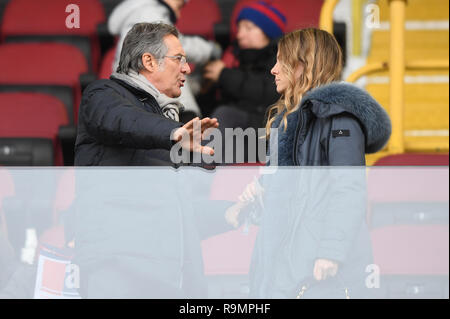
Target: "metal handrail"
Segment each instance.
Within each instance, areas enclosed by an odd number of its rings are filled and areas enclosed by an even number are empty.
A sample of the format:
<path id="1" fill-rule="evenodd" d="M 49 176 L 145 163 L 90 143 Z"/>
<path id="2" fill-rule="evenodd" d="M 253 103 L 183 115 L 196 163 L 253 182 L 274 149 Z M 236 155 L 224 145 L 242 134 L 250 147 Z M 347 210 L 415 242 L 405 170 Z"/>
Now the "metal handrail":
<path id="1" fill-rule="evenodd" d="M 340 0 L 325 0 L 323 5 L 322 6 L 320 16 L 320 20 L 319 24 L 321 29 L 333 34 L 333 18 L 334 10 L 339 1 Z"/>
<path id="2" fill-rule="evenodd" d="M 374 62 L 366 65 L 353 72 L 346 80 L 347 82 L 354 83 L 362 77 L 367 76 L 372 74 L 389 70 L 389 62 Z M 418 70 L 449 70 L 449 60 L 433 60 L 427 61 L 423 61 L 413 61 L 405 63 L 405 68 L 407 71 Z"/>
<path id="3" fill-rule="evenodd" d="M 356 82 L 359 78 L 375 73 L 383 71 L 387 71 L 389 67 L 387 62 L 381 62 L 377 63 L 372 63 L 364 66 L 354 72 L 348 77 L 346 81 L 352 83 Z"/>
<path id="4" fill-rule="evenodd" d="M 366 65 L 352 73 L 347 79 L 348 82 L 355 82 L 360 78 L 378 72 L 389 71 L 390 101 L 390 113 L 393 129 L 386 154 L 395 154 L 402 153 L 406 150 L 411 151 L 435 151 L 438 149 L 448 149 L 448 143 L 441 143 L 430 145 L 423 143 L 410 143 L 404 140 L 403 120 L 404 106 L 404 77 L 407 70 L 449 70 L 449 60 L 417 61 L 405 62 L 405 13 L 407 0 L 389 0 L 390 8 L 390 56 L 389 61 L 373 63 Z M 340 0 L 325 0 L 321 10 L 320 21 L 320 28 L 333 34 L 333 17 L 334 9 Z"/>
<path id="5" fill-rule="evenodd" d="M 438 69 L 443 70 L 449 70 L 449 60 L 434 60 L 424 61 L 426 60 L 421 61 L 417 60 L 418 61 L 407 62 L 406 65 L 406 70 L 429 70 L 427 69 L 436 70 Z"/>
<path id="6" fill-rule="evenodd" d="M 404 131 L 403 127 L 404 121 L 404 84 L 405 72 L 408 70 L 449 70 L 449 60 L 413 61 L 407 62 L 405 58 L 405 13 L 407 0 L 389 0 L 390 8 L 390 54 L 389 61 L 368 64 L 354 72 L 346 80 L 353 83 L 363 76 L 383 71 L 389 71 L 390 113 L 392 124 L 392 134 L 388 146 L 388 154 L 395 154 L 402 153 L 406 150 L 411 151 L 435 151 L 441 149 L 448 149 L 448 142 L 438 142 L 431 145 L 423 142 L 411 143 L 404 140 Z"/>
<path id="7" fill-rule="evenodd" d="M 403 141 L 403 150 L 411 152 L 433 152 L 445 150 L 449 148 L 448 142 L 438 142 L 431 144 L 424 142 L 416 141 L 412 143 L 408 141 Z M 354 83 L 362 77 L 370 75 L 375 73 L 384 72 L 389 70 L 389 64 L 386 62 L 380 62 L 376 63 L 371 63 L 360 68 L 347 77 L 346 82 Z M 449 60 L 437 60 L 423 61 L 418 60 L 405 63 L 405 70 L 409 71 L 412 70 L 449 70 Z M 395 154 L 389 148 L 388 151 L 385 155 Z M 402 131 L 402 139 L 404 134 Z"/>

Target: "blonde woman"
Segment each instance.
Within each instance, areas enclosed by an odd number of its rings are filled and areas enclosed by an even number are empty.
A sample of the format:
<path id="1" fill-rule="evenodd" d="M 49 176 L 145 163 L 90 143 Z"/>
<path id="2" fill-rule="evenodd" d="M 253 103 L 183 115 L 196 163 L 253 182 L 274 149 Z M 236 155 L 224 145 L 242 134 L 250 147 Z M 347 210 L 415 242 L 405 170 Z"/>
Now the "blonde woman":
<path id="1" fill-rule="evenodd" d="M 251 288 L 253 297 L 275 298 L 292 297 L 301 282 L 310 278 L 315 282 L 326 281 L 331 284 L 317 293 L 309 293 L 309 296 L 331 298 L 345 296 L 337 287 L 344 286 L 341 279 L 346 277 L 346 273 L 365 273 L 365 266 L 371 261 L 370 244 L 367 234 L 361 231 L 364 226 L 364 178 L 348 169 L 343 171 L 338 169 L 310 171 L 292 168 L 288 170 L 280 169 L 276 177 L 264 178 L 262 182 L 250 184 L 241 196 L 240 201 L 226 212 L 228 221 L 236 227 L 240 212 L 251 202 L 264 203 L 265 208 L 261 215 L 260 227 L 252 262 L 252 281 Z M 388 141 L 391 131 L 389 116 L 378 103 L 364 91 L 352 85 L 339 82 L 342 68 L 342 52 L 334 36 L 324 31 L 310 28 L 286 34 L 279 42 L 276 64 L 271 71 L 281 98 L 268 112 L 266 133 L 271 145 L 279 145 L 277 150 L 271 149 L 270 153 L 278 151 L 278 162 L 270 165 L 289 166 L 365 166 L 365 154 L 379 151 Z M 352 281 L 361 287 L 365 284 L 361 276 Z M 271 136 L 271 129 L 278 129 L 278 134 Z M 358 261 L 352 264 L 353 268 L 349 266 L 349 260 Z"/>

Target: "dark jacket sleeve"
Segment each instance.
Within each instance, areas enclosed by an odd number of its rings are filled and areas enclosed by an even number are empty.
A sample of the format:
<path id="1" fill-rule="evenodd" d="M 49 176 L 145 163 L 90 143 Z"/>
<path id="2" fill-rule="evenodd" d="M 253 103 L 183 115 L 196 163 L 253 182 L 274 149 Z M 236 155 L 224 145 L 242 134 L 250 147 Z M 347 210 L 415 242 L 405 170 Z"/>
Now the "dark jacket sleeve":
<path id="1" fill-rule="evenodd" d="M 234 202 L 218 200 L 206 200 L 201 203 L 196 203 L 195 207 L 199 208 L 195 212 L 196 223 L 201 239 L 204 240 L 210 237 L 233 230 L 234 228 L 226 222 L 225 215 L 228 208 L 235 204 Z"/>
<path id="2" fill-rule="evenodd" d="M 160 148 L 165 149 L 169 149 L 173 146 L 170 137 L 172 131 L 182 125 L 175 121 L 165 118 L 158 114 L 148 112 L 135 106 L 129 101 L 121 95 L 112 87 L 105 85 L 102 87 L 95 87 L 88 88 L 84 94 L 82 103 L 80 109 L 80 120 L 82 120 L 88 133 L 99 142 L 111 146 L 121 146 L 129 148 L 146 149 Z"/>
<path id="3" fill-rule="evenodd" d="M 354 243 L 356 237 L 362 226 L 366 212 L 366 188 L 364 152 L 365 148 L 365 137 L 361 128 L 357 120 L 349 115 L 343 115 L 334 118 L 331 127 L 328 156 L 330 165 L 335 167 L 329 168 L 329 189 L 327 193 L 328 206 L 327 213 L 322 229 L 318 254 L 318 258 L 323 258 L 333 260 L 340 262 L 345 262 Z M 347 130 L 350 136 L 341 136 L 333 137 L 333 131 L 343 131 Z"/>
<path id="4" fill-rule="evenodd" d="M 265 75 L 260 72 L 246 71 L 236 68 L 225 68 L 221 73 L 219 80 L 219 85 L 224 95 L 228 96 L 236 100 L 244 100 L 251 101 L 253 106 L 259 106 L 257 105 L 267 106 L 276 102 L 279 97 L 276 88 L 273 77 L 269 74 Z"/>
<path id="5" fill-rule="evenodd" d="M 358 121 L 350 114 L 337 115 L 332 120 L 331 129 L 328 146 L 328 162 L 330 166 L 365 166 L 365 136 Z M 342 131 L 342 135 L 338 135 L 340 131 Z"/>

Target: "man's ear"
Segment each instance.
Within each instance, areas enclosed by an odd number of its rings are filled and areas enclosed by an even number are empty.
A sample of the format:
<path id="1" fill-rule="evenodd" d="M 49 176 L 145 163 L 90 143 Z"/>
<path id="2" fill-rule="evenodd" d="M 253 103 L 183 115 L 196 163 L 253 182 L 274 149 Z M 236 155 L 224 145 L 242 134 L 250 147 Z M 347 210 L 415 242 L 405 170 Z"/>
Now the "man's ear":
<path id="1" fill-rule="evenodd" d="M 144 53 L 142 56 L 142 62 L 144 67 L 147 71 L 152 72 L 156 71 L 157 63 L 156 58 L 155 60 L 154 56 L 149 53 Z"/>

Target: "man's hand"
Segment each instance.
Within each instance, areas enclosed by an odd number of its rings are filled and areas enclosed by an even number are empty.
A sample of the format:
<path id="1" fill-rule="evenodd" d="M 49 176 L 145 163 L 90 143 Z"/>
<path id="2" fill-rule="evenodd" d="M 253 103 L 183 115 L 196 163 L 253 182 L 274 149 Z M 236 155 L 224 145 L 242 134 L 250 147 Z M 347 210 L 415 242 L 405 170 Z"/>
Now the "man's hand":
<path id="1" fill-rule="evenodd" d="M 328 277 L 333 277 L 337 274 L 338 268 L 338 264 L 335 262 L 325 259 L 317 259 L 315 263 L 314 268 L 313 274 L 315 279 L 319 281 L 324 280 Z"/>
<path id="2" fill-rule="evenodd" d="M 212 148 L 201 145 L 201 142 L 205 135 L 205 133 L 208 129 L 217 128 L 219 124 L 216 118 L 211 119 L 207 117 L 201 120 L 197 117 L 196 117 L 174 132 L 173 139 L 177 142 L 181 142 L 181 147 L 189 151 L 201 153 L 209 155 L 214 155 L 214 151 Z M 183 138 L 183 135 L 188 135 L 189 138 Z"/>
<path id="3" fill-rule="evenodd" d="M 261 199 L 264 193 L 264 189 L 261 186 L 256 178 L 252 181 L 252 182 L 248 184 L 242 194 L 238 197 L 239 201 L 243 202 L 244 203 L 254 202 L 256 198 Z"/>
<path id="4" fill-rule="evenodd" d="M 225 63 L 221 60 L 217 60 L 209 63 L 204 67 L 204 78 L 208 80 L 210 80 L 214 82 L 217 82 L 223 69 L 225 68 Z"/>

